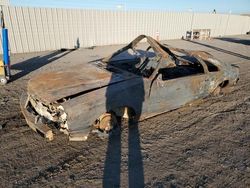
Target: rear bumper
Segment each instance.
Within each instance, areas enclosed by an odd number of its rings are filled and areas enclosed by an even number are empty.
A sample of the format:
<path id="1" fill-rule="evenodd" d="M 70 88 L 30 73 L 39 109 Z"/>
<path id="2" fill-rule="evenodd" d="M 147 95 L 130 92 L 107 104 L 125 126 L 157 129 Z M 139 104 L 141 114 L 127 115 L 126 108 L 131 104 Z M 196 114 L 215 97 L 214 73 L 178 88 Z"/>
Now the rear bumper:
<path id="1" fill-rule="evenodd" d="M 28 95 L 25 93 L 23 93 L 20 100 L 20 104 L 21 110 L 23 114 L 28 125 L 32 130 L 41 134 L 46 138 L 49 140 L 53 140 L 54 137 L 53 134 L 52 130 L 47 125 L 42 123 L 38 121 L 37 120 L 38 115 L 36 113 L 29 105 L 30 102 L 29 99 Z"/>

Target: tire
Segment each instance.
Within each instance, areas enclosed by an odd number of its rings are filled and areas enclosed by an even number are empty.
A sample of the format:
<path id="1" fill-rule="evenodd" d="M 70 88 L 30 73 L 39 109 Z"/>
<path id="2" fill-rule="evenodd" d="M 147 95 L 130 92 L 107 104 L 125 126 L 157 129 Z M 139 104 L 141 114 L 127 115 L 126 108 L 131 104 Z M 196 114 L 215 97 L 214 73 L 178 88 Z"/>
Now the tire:
<path id="1" fill-rule="evenodd" d="M 1 79 L 0 77 L 0 81 L 2 85 L 6 85 L 7 83 L 7 79 L 3 77 Z"/>

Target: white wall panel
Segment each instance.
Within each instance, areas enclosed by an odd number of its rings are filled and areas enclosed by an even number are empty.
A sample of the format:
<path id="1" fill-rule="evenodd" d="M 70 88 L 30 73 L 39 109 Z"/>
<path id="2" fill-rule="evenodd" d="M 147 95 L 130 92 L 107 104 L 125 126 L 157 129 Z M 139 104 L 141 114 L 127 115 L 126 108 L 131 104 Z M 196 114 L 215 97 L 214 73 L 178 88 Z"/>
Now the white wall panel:
<path id="1" fill-rule="evenodd" d="M 30 24 L 31 28 L 30 29 L 32 38 L 33 42 L 33 47 L 34 45 L 33 49 L 30 47 L 30 52 L 31 51 L 42 51 L 40 41 L 39 31 L 37 26 L 37 22 L 36 13 L 35 13 L 37 9 L 32 8 L 28 8 L 27 12 L 29 16 Z M 17 49 L 16 53 L 20 53 L 19 52 L 19 49 Z M 15 52 L 12 50 L 14 49 L 11 49 L 14 54 Z M 15 36 L 14 36 L 15 38 L 17 37 Z M 26 19 L 28 19 L 27 17 Z M 31 47 L 32 45 L 30 45 Z M 14 31 L 15 33 L 15 30 Z"/>
<path id="2" fill-rule="evenodd" d="M 141 34 L 149 35 L 156 38 L 158 31 L 160 40 L 173 39 L 179 39 L 187 34 L 185 33 L 192 29 L 211 29 L 211 35 L 214 37 L 228 35 L 244 34 L 250 30 L 250 17 L 235 15 L 203 13 L 183 12 L 149 11 L 122 11 L 100 10 L 67 9 L 51 8 L 27 8 L 21 7 L 5 6 L 3 9 L 6 21 L 6 25 L 9 30 L 9 37 L 10 49 L 12 53 L 19 53 L 52 50 L 63 48 L 74 48 L 79 41 L 80 47 L 87 47 L 101 45 L 119 44 L 128 43 L 137 36 Z M 0 49 L 2 51 L 1 44 Z"/>
<path id="3" fill-rule="evenodd" d="M 11 7 L 9 10 L 12 26 L 14 36 L 13 37 L 15 41 L 16 47 L 16 52 L 20 53 L 25 52 L 23 49 L 19 28 L 17 17 L 15 7 Z M 15 53 L 14 49 L 10 48 L 10 51 L 14 53 Z M 11 48 L 14 45 L 10 45 Z M 5 11 L 4 14 L 5 16 Z M 6 25 L 7 27 L 7 24 Z M 10 31 L 9 32 L 10 34 Z M 10 40 L 9 41 L 10 43 Z"/>

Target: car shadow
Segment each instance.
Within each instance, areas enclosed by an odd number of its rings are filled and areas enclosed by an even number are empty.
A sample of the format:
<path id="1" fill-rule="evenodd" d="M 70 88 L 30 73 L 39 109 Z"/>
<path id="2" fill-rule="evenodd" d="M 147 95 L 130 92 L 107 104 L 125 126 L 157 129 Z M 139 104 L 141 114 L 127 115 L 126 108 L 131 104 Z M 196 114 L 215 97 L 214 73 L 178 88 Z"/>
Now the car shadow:
<path id="1" fill-rule="evenodd" d="M 12 65 L 11 64 L 11 69 L 15 70 L 19 70 L 20 72 L 17 73 L 13 75 L 12 74 L 11 81 L 12 82 L 23 77 L 32 72 L 46 65 L 51 63 L 56 60 L 62 58 L 62 57 L 67 55 L 76 49 L 66 50 L 68 49 L 60 49 L 62 50 L 58 50 L 43 56 L 38 56 L 31 58 L 19 63 Z"/>
<path id="2" fill-rule="evenodd" d="M 128 104 L 127 106 L 134 105 L 136 112 L 133 112 L 133 119 L 131 115 L 128 121 L 128 150 L 127 157 L 122 157 L 122 136 L 124 131 L 121 127 L 124 121 L 122 123 L 122 117 L 116 118 L 118 126 L 115 130 L 115 133 L 110 135 L 109 137 L 104 166 L 103 179 L 103 188 L 116 187 L 121 187 L 121 164 L 122 162 L 128 165 L 128 187 L 144 187 L 144 176 L 143 159 L 141 151 L 139 125 L 138 121 L 140 117 L 142 110 L 143 103 L 145 94 L 144 88 L 143 77 L 139 76 L 133 80 L 134 85 L 128 88 L 125 82 L 123 85 L 110 84 L 107 88 L 106 93 L 106 111 L 108 112 L 112 111 L 112 107 L 117 106 L 120 104 Z M 113 71 L 109 82 L 112 83 L 116 79 L 118 75 Z M 124 58 L 128 58 L 130 54 L 124 54 L 123 52 L 122 57 Z"/>
<path id="3" fill-rule="evenodd" d="M 216 50 L 230 55 L 244 59 L 249 60 L 250 60 L 250 57 L 237 53 L 230 51 L 217 47 L 210 45 L 201 43 L 196 41 L 191 40 L 187 40 L 185 41 L 200 45 Z"/>

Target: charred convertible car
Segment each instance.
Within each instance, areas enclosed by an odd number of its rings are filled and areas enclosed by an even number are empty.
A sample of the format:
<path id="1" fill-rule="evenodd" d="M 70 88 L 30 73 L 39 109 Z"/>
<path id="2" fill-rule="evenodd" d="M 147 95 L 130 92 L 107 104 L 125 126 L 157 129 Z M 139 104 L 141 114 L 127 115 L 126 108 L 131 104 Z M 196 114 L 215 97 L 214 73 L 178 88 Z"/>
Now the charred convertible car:
<path id="1" fill-rule="evenodd" d="M 28 125 L 35 131 L 40 133 L 50 140 L 53 139 L 54 131 L 54 127 L 62 131 L 69 136 L 70 140 L 78 141 L 87 139 L 89 134 L 93 129 L 107 133 L 111 131 L 116 121 L 116 117 L 137 118 L 136 120 L 140 120 L 154 116 L 158 114 L 178 108 L 194 100 L 206 97 L 212 93 L 220 93 L 226 88 L 230 88 L 238 82 L 239 71 L 237 67 L 220 61 L 215 58 L 210 54 L 202 51 L 192 51 L 174 48 L 159 43 L 150 36 L 140 35 L 125 47 L 117 51 L 108 57 L 87 63 L 82 66 L 73 67 L 69 70 L 49 72 L 43 73 L 32 78 L 28 83 L 27 94 L 22 95 L 21 104 L 21 108 Z M 149 44 L 148 48 L 143 51 L 137 49 L 139 42 L 144 39 Z"/>

